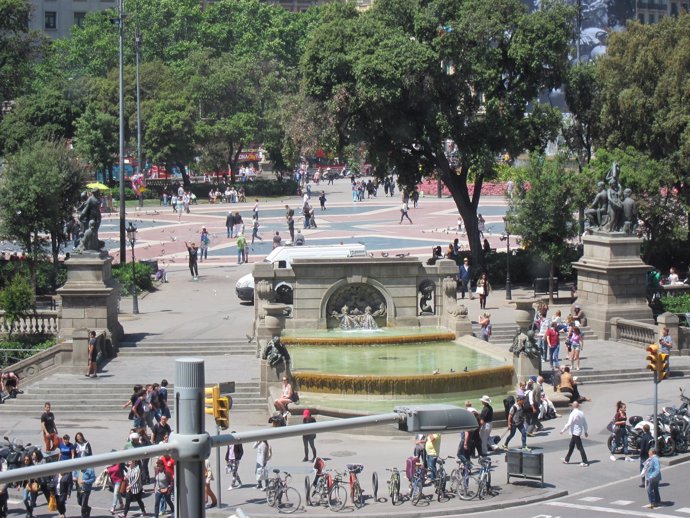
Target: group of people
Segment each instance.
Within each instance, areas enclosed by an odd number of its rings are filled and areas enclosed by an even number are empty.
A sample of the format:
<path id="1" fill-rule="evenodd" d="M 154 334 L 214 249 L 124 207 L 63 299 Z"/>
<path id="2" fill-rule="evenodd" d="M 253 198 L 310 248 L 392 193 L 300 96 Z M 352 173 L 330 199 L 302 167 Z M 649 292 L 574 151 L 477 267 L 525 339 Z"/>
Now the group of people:
<path id="1" fill-rule="evenodd" d="M 584 347 L 584 338 L 581 327 L 586 326 L 586 318 L 584 312 L 579 304 L 575 304 L 564 322 L 560 310 L 556 310 L 550 317 L 548 313 L 548 304 L 541 304 L 537 309 L 533 325 L 543 362 L 549 362 L 551 369 L 560 369 L 560 352 L 561 334 L 564 334 L 564 344 L 567 350 L 566 361 L 571 361 L 571 367 L 580 371 L 580 355 Z"/>
<path id="2" fill-rule="evenodd" d="M 241 203 L 246 201 L 245 188 L 241 187 L 237 190 L 234 185 L 232 186 L 227 186 L 222 192 L 219 187 L 212 188 L 209 192 L 209 203 L 213 204 L 218 203 Z"/>

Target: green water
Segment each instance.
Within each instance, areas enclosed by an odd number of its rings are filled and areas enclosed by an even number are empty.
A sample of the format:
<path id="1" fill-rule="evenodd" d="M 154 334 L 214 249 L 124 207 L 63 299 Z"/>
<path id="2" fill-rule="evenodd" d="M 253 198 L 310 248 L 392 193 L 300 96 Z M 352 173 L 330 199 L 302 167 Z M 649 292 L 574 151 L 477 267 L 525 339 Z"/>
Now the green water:
<path id="1" fill-rule="evenodd" d="M 406 336 L 423 335 L 443 333 L 449 333 L 448 329 L 436 327 L 401 327 L 385 327 L 373 330 L 359 329 L 355 329 L 343 330 L 338 328 L 326 330 L 322 329 L 287 330 L 282 333 L 282 336 L 289 337 L 297 337 L 312 338 L 325 337 L 330 338 L 353 337 L 365 337 L 369 336 L 376 337 L 389 337 Z"/>
<path id="2" fill-rule="evenodd" d="M 485 368 L 502 366 L 503 362 L 452 342 L 433 342 L 424 344 L 341 346 L 290 346 L 290 352 L 293 371 L 312 372 L 346 375 L 392 375 L 403 376 L 407 375 L 432 374 L 436 369 L 441 373 L 470 371 Z"/>

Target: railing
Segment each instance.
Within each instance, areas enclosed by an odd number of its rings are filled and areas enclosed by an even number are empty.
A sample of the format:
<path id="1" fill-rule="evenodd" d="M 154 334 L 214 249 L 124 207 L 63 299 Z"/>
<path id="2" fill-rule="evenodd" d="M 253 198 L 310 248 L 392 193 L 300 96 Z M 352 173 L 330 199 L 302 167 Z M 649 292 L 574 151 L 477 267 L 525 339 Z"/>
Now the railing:
<path id="1" fill-rule="evenodd" d="M 59 329 L 59 318 L 58 311 L 52 310 L 39 310 L 24 317 L 12 325 L 5 321 L 4 312 L 0 310 L 0 334 L 54 336 L 58 335 Z"/>
<path id="2" fill-rule="evenodd" d="M 611 335 L 612 339 L 631 343 L 645 347 L 650 344 L 657 342 L 659 335 L 657 325 L 643 323 L 636 321 L 619 318 L 613 318 L 611 321 Z"/>

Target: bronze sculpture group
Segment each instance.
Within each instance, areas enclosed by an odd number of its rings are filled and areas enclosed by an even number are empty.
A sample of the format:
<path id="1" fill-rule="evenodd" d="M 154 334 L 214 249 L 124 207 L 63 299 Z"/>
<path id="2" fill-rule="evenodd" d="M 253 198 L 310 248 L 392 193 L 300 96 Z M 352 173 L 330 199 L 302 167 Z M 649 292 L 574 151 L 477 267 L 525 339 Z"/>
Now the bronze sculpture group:
<path id="1" fill-rule="evenodd" d="M 594 230 L 607 233 L 623 233 L 629 235 L 636 233 L 638 226 L 639 216 L 635 202 L 631 195 L 631 189 L 622 189 L 619 181 L 620 167 L 615 161 L 606 177 L 608 185 L 607 189 L 603 181 L 598 182 L 598 192 L 589 208 L 585 212 L 590 232 Z"/>

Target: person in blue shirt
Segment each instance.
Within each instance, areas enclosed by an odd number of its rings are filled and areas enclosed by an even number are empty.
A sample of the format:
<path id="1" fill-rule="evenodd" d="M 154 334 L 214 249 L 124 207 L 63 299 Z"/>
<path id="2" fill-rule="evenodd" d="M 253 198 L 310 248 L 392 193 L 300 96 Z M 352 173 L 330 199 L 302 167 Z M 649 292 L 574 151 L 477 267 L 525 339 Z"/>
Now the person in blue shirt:
<path id="1" fill-rule="evenodd" d="M 83 468 L 79 474 L 78 480 L 79 484 L 79 491 L 77 497 L 78 503 L 81 507 L 81 518 L 89 518 L 91 509 L 88 504 L 91 491 L 96 478 L 95 472 L 93 468 Z"/>
<path id="2" fill-rule="evenodd" d="M 650 503 L 646 507 L 653 509 L 660 506 L 660 502 L 659 483 L 661 480 L 660 463 L 655 448 L 650 448 L 649 453 L 649 458 L 646 463 L 646 468 L 644 477 L 647 494 Z"/>
<path id="3" fill-rule="evenodd" d="M 75 444 L 71 443 L 69 435 L 65 434 L 59 444 L 60 456 L 60 460 L 68 460 L 72 459 L 76 457 L 76 449 Z"/>

